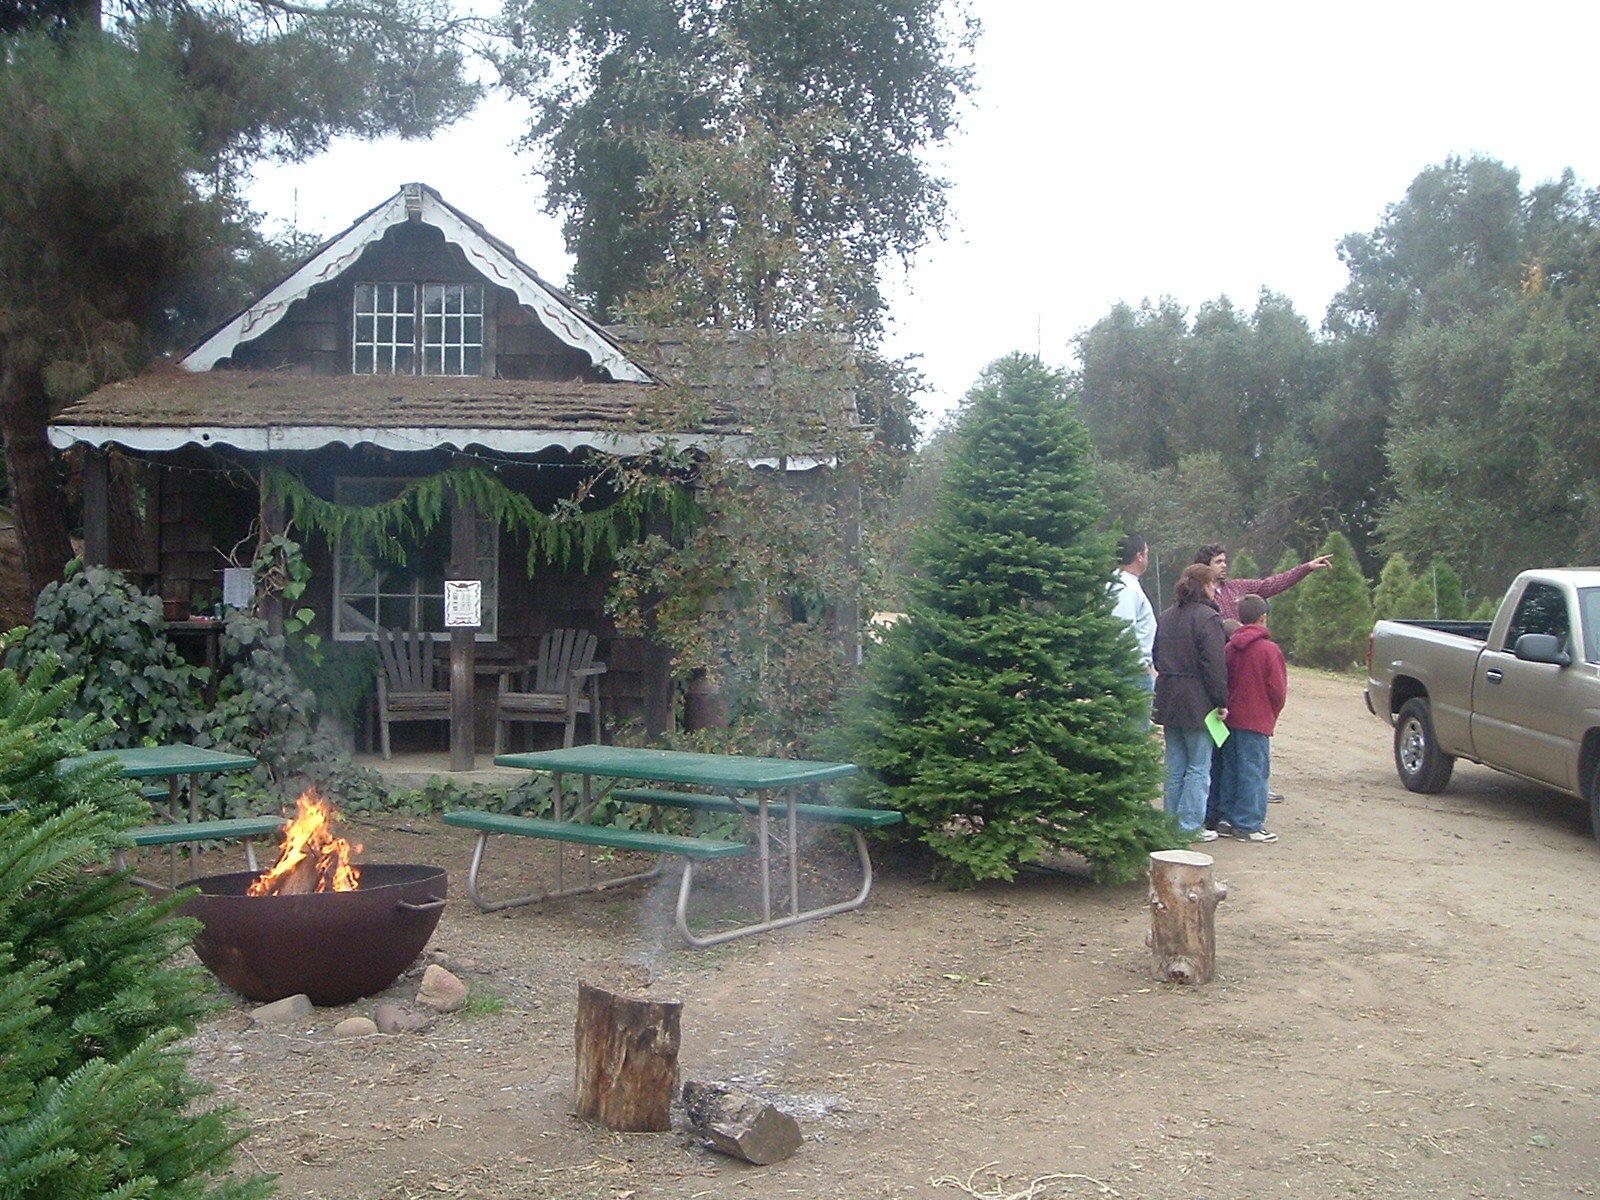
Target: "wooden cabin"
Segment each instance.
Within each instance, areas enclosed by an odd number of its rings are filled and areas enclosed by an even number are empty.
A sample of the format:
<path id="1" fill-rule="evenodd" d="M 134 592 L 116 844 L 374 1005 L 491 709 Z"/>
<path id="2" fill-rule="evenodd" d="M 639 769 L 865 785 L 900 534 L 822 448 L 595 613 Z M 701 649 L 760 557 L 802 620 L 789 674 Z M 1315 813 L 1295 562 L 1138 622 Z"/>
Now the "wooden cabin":
<path id="1" fill-rule="evenodd" d="M 518 258 L 512 249 L 424 184 L 409 184 L 312 254 L 291 274 L 177 360 L 96 392 L 62 412 L 50 428 L 52 444 L 84 453 L 86 558 L 122 568 L 176 603 L 204 612 L 218 599 L 223 568 L 249 564 L 264 512 L 261 482 L 270 468 L 284 469 L 322 499 L 349 506 L 381 503 L 406 483 L 457 465 L 477 465 L 548 512 L 590 476 L 592 453 L 642 454 L 670 435 L 678 446 L 740 450 L 743 435 L 729 391 L 760 386 L 763 367 L 729 352 L 730 367 L 705 384 L 708 399 L 693 427 L 661 430 L 642 417 L 677 368 L 673 340 L 648 330 L 604 329 Z M 527 570 L 528 544 L 478 514 L 468 529 L 473 576 L 482 582 L 482 622 L 471 638 L 476 660 L 525 661 L 545 630 L 576 627 L 600 636 L 607 714 L 660 730 L 673 721 L 674 699 L 667 656 L 640 638 L 619 636 L 604 611 L 606 576 Z M 298 533 L 313 575 L 304 603 L 316 613 L 316 631 L 336 642 L 368 640 L 377 628 L 414 629 L 445 642 L 443 588 L 452 553 L 463 554 L 447 519 L 407 548 L 404 566 L 374 560 L 367 549 Z M 142 498 L 142 529 L 113 532 L 109 491 L 131 473 Z M 819 396 L 850 420 L 855 399 L 843 372 L 819 376 Z M 481 684 L 473 733 L 479 746 L 490 740 Z"/>

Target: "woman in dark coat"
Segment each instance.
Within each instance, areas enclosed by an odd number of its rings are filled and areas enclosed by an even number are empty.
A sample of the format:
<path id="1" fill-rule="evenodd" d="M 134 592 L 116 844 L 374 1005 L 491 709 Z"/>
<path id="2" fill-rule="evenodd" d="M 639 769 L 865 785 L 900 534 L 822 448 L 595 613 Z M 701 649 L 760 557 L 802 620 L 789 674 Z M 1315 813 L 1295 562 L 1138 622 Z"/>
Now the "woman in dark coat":
<path id="1" fill-rule="evenodd" d="M 1209 711 L 1220 708 L 1225 718 L 1228 689 L 1225 652 L 1226 635 L 1215 598 L 1219 584 L 1218 573 L 1207 564 L 1194 564 L 1185 569 L 1175 588 L 1176 604 L 1158 616 L 1153 657 L 1157 673 L 1153 720 L 1163 726 L 1165 745 L 1165 810 L 1177 815 L 1182 831 L 1193 841 L 1212 841 L 1218 834 L 1204 828 L 1213 742 L 1204 722 Z"/>

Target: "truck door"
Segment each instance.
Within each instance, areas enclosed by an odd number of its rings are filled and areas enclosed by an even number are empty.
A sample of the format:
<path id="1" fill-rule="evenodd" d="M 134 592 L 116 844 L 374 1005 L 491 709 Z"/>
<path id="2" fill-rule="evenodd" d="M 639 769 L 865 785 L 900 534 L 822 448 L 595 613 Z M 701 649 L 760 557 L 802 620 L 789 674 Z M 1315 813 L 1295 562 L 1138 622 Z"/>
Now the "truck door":
<path id="1" fill-rule="evenodd" d="M 1579 755 L 1571 742 L 1572 714 L 1581 709 L 1581 700 L 1568 685 L 1576 682 L 1565 667 L 1519 660 L 1512 651 L 1518 637 L 1529 632 L 1556 635 L 1574 659 L 1582 658 L 1572 636 L 1573 625 L 1565 593 L 1558 585 L 1529 580 L 1503 637 L 1492 641 L 1478 657 L 1472 697 L 1472 739 L 1475 754 L 1485 762 L 1569 790 L 1578 786 L 1573 772 Z"/>

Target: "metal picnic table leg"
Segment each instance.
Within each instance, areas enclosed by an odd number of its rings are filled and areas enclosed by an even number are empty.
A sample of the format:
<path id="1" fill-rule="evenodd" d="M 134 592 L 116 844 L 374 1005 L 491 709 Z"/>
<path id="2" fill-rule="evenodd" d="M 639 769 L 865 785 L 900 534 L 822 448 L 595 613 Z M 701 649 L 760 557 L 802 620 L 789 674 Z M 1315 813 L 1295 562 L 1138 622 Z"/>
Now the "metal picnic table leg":
<path id="1" fill-rule="evenodd" d="M 792 785 L 785 790 L 787 803 L 787 842 L 789 862 L 789 912 L 791 916 L 799 914 L 798 863 L 798 845 L 795 789 Z"/>
<path id="2" fill-rule="evenodd" d="M 180 818 L 179 800 L 181 787 L 181 777 L 175 774 L 169 777 L 168 818 L 171 823 L 177 823 Z M 176 891 L 177 872 L 176 864 L 179 845 L 175 843 L 169 847 L 169 890 Z M 192 876 L 192 859 L 191 861 L 191 878 Z"/>
<path id="3" fill-rule="evenodd" d="M 759 858 L 763 924 L 772 921 L 771 904 L 768 793 L 764 790 L 757 793 Z"/>
<path id="4" fill-rule="evenodd" d="M 552 778 L 554 792 L 553 805 L 554 818 L 558 821 L 564 820 L 564 806 L 563 773 L 553 771 Z M 560 892 L 565 890 L 564 881 L 564 848 L 557 842 L 556 849 L 556 891 Z"/>

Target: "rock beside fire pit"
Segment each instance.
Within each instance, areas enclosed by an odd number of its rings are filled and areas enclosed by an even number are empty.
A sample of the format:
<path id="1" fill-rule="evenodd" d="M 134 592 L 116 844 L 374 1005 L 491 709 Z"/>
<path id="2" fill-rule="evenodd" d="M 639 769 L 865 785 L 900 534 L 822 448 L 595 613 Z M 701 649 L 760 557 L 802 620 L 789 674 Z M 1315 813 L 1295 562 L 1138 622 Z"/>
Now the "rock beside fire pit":
<path id="1" fill-rule="evenodd" d="M 388 1003 L 378 1005 L 373 1016 L 379 1030 L 386 1034 L 395 1034 L 415 1031 L 426 1027 L 430 1021 L 430 1017 L 403 1005 Z"/>
<path id="2" fill-rule="evenodd" d="M 417 1003 L 435 1012 L 442 1013 L 456 1012 L 466 1005 L 468 998 L 468 987 L 456 976 L 438 964 L 431 964 L 426 967 L 417 997 Z"/>

